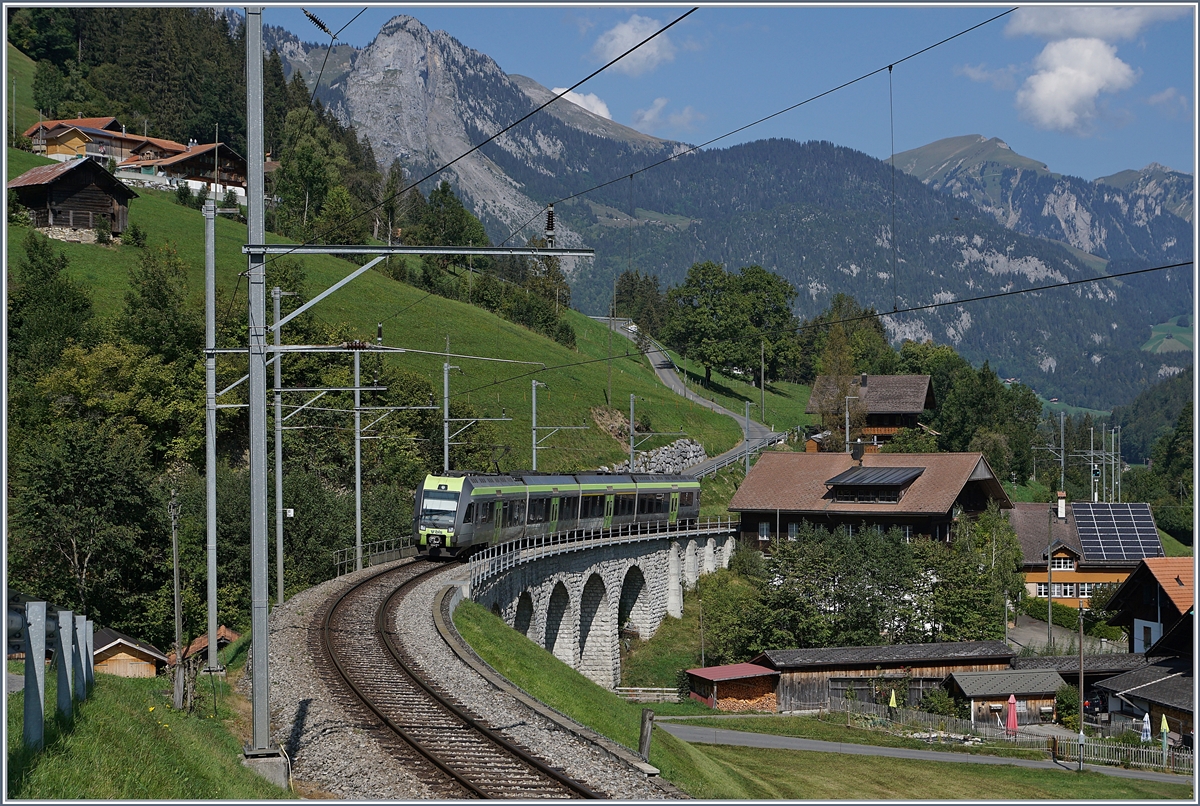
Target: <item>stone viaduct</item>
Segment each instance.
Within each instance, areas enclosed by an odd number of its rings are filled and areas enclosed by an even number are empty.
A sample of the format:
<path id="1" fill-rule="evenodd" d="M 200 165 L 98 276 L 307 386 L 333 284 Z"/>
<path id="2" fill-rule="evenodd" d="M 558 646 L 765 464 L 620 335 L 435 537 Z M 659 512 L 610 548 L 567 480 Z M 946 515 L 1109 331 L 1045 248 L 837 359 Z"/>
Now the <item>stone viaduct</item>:
<path id="1" fill-rule="evenodd" d="M 682 617 L 684 589 L 693 587 L 700 575 L 728 566 L 737 539 L 729 528 L 702 527 L 655 537 L 648 535 L 589 541 L 581 550 L 576 543 L 497 556 L 494 549 L 472 558 L 469 597 L 599 685 L 614 689 L 620 682 L 620 640 L 622 630 L 634 630 L 642 639 L 652 637 L 666 615 Z"/>

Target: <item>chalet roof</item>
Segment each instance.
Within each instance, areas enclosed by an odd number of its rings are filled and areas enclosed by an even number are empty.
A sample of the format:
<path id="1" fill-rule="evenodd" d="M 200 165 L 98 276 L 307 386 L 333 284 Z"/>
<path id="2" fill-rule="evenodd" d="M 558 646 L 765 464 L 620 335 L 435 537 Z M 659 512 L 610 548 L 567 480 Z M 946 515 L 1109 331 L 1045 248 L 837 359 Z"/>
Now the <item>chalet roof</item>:
<path id="1" fill-rule="evenodd" d="M 118 644 L 124 645 L 135 651 L 166 663 L 168 657 L 152 645 L 120 633 L 110 628 L 102 628 L 94 633 L 93 639 L 94 653 L 99 653 Z"/>
<path id="2" fill-rule="evenodd" d="M 783 650 L 769 650 L 752 659 L 752 663 L 764 662 L 771 667 L 779 670 L 817 667 L 872 666 L 883 663 L 896 664 L 908 664 L 933 661 L 983 661 L 1008 662 L 1014 655 L 1013 650 L 1002 641 L 951 642 L 855 647 L 841 647 Z"/>
<path id="3" fill-rule="evenodd" d="M 115 117 L 92 117 L 88 118 L 65 119 L 45 120 L 31 126 L 25 131 L 24 136 L 31 137 L 40 127 L 49 130 L 59 126 L 73 126 L 79 128 L 90 128 L 119 133 L 120 125 Z"/>
<path id="4" fill-rule="evenodd" d="M 1022 549 L 1024 564 L 1043 567 L 1047 564 L 1046 553 L 1048 544 L 1053 542 L 1069 549 L 1078 557 L 1084 557 L 1074 522 L 1074 516 L 1070 507 L 1066 508 L 1066 520 L 1057 519 L 1057 508 L 1055 504 L 1045 503 L 1014 502 L 1012 510 L 1008 514 L 1008 519 L 1016 533 Z M 1049 514 L 1051 509 L 1055 513 L 1052 519 Z"/>
<path id="5" fill-rule="evenodd" d="M 1194 606 L 1186 614 L 1164 632 L 1162 636 L 1146 650 L 1146 656 L 1155 658 L 1170 657 L 1192 657 L 1194 653 Z"/>
<path id="6" fill-rule="evenodd" d="M 88 159 L 75 159 L 49 165 L 37 166 L 8 182 L 7 189 L 29 187 L 53 184 L 72 172 L 80 170 L 92 172 L 99 183 L 115 195 L 122 196 L 126 199 L 138 197 L 136 193 L 111 174 L 94 160 Z"/>
<path id="7" fill-rule="evenodd" d="M 1147 662 L 1145 656 L 1139 653 L 1103 653 L 1084 656 L 1084 672 L 1090 674 L 1119 674 L 1144 666 Z M 1078 675 L 1079 667 L 1079 655 L 1064 655 L 1062 656 L 1046 656 L 1014 657 L 1011 662 L 1011 667 L 1018 670 L 1051 669 L 1065 675 Z"/>
<path id="8" fill-rule="evenodd" d="M 1135 698 L 1192 712 L 1194 703 L 1192 659 L 1187 658 L 1163 660 L 1099 682 L 1096 687 L 1125 698 Z"/>
<path id="9" fill-rule="evenodd" d="M 191 657 L 200 652 L 208 650 L 208 635 L 205 633 L 198 636 L 185 648 L 183 655 L 185 659 Z M 224 625 L 220 625 L 217 630 L 217 639 L 218 647 L 225 646 L 238 640 L 241 636 Z M 175 652 L 171 651 L 167 656 L 168 663 L 175 664 Z"/>
<path id="10" fill-rule="evenodd" d="M 244 161 L 242 157 L 235 152 L 225 143 L 193 144 L 189 150 L 186 146 L 180 146 L 185 150 L 163 157 L 146 159 L 135 156 L 128 158 L 122 162 L 122 166 L 146 166 L 150 165 L 165 166 L 174 165 L 202 155 L 210 154 L 218 145 L 222 147 L 220 153 L 227 157 L 232 157 L 238 160 Z"/>
<path id="11" fill-rule="evenodd" d="M 829 480 L 858 465 L 850 455 L 839 453 L 766 452 L 762 455 L 732 499 L 728 509 L 737 512 L 756 511 L 809 512 L 845 515 L 911 514 L 916 515 L 941 515 L 951 511 L 957 498 L 969 481 L 980 481 L 986 485 L 989 497 L 997 500 L 1003 509 L 1013 506 L 981 453 L 931 453 L 925 454 L 877 453 L 864 454 L 861 461 L 862 468 L 893 469 L 922 467 L 924 471 L 912 481 L 898 503 L 838 503 L 828 484 Z"/>
<path id="12" fill-rule="evenodd" d="M 687 670 L 687 674 L 702 679 L 716 682 L 765 676 L 777 676 L 780 672 L 770 668 L 752 663 L 740 663 L 713 667 L 696 668 Z"/>
<path id="13" fill-rule="evenodd" d="M 1057 671 L 1040 669 L 1026 670 L 1010 670 L 971 672 L 954 672 L 950 676 L 968 698 L 984 698 L 1044 694 L 1052 694 L 1066 682 Z"/>
<path id="14" fill-rule="evenodd" d="M 1108 610 L 1118 612 L 1115 623 L 1122 623 L 1121 613 L 1130 605 L 1137 606 L 1142 588 L 1148 585 L 1157 585 L 1168 597 L 1178 616 L 1185 614 L 1194 604 L 1194 578 L 1193 559 L 1188 557 L 1177 558 L 1156 557 L 1142 559 L 1135 569 L 1115 591 L 1108 604 Z"/>
<path id="15" fill-rule="evenodd" d="M 819 375 L 814 383 L 806 411 L 809 415 L 832 409 L 841 410 L 845 402 L 840 390 L 850 387 L 846 393 L 859 396 L 859 404 L 869 414 L 919 414 L 924 410 L 936 407 L 929 375 L 865 375 L 850 377 Z"/>

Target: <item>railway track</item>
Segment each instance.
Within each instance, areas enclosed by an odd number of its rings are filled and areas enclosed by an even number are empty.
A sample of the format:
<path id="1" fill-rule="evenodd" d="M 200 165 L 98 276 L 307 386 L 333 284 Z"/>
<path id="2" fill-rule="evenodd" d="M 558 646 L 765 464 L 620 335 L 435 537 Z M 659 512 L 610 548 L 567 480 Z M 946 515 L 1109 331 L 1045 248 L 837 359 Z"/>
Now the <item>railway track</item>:
<path id="1" fill-rule="evenodd" d="M 393 614 L 400 599 L 446 566 L 417 561 L 386 570 L 363 580 L 328 601 L 316 617 L 317 668 L 341 697 L 363 717 L 363 727 L 378 739 L 381 746 L 412 767 L 438 797 L 523 799 L 544 798 L 594 798 L 603 797 L 505 739 L 453 701 L 452 696 L 438 689 L 435 670 L 421 670 L 405 651 L 403 637 L 395 631 Z"/>

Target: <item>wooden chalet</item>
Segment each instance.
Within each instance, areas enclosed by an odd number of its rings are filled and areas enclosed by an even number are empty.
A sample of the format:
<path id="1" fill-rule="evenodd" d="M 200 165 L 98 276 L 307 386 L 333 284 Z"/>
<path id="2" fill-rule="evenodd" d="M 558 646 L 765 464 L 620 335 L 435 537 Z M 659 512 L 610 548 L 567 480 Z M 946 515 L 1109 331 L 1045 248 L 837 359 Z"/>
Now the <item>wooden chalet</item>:
<path id="1" fill-rule="evenodd" d="M 161 667 L 165 667 L 168 661 L 167 657 L 156 648 L 149 644 L 127 636 L 109 628 L 104 628 L 95 632 L 93 642 L 94 669 L 96 673 L 105 673 L 125 677 L 155 677 Z"/>
<path id="2" fill-rule="evenodd" d="M 1147 664 L 1127 673 L 1109 678 L 1097 684 L 1097 689 L 1108 695 L 1108 713 L 1114 728 L 1124 724 L 1134 730 L 1140 730 L 1140 723 L 1146 713 L 1150 714 L 1152 728 L 1157 731 L 1163 718 L 1167 720 L 1169 739 L 1175 745 L 1194 746 L 1194 607 L 1190 607 L 1146 652 Z"/>
<path id="3" fill-rule="evenodd" d="M 691 698 L 713 708 L 725 711 L 776 711 L 776 684 L 780 673 L 773 669 L 751 663 L 740 663 L 728 665 L 686 670 L 689 680 Z"/>
<path id="4" fill-rule="evenodd" d="M 778 711 L 808 710 L 828 706 L 831 700 L 850 698 L 866 702 L 888 703 L 890 690 L 907 685 L 907 691 L 898 691 L 898 696 L 910 707 L 916 707 L 926 692 L 942 687 L 948 676 L 956 672 L 996 671 L 1008 669 L 1015 652 L 1003 641 L 983 641 L 778 650 L 768 650 L 752 659 L 750 663 L 778 671 L 780 676 L 776 690 Z"/>
<path id="5" fill-rule="evenodd" d="M 7 187 L 16 192 L 19 202 L 31 211 L 34 227 L 66 227 L 74 229 L 95 229 L 99 218 L 107 219 L 114 234 L 122 233 L 128 224 L 128 203 L 138 195 L 110 173 L 96 161 L 81 159 L 35 167 L 9 182 Z"/>
<path id="6" fill-rule="evenodd" d="M 899 528 L 910 538 L 921 534 L 948 541 L 954 521 L 961 516 L 972 517 L 985 510 L 990 501 L 996 501 L 1003 510 L 1013 506 L 981 453 L 866 454 L 857 460 L 850 454 L 767 452 L 762 455 L 732 499 L 728 510 L 741 513 L 741 538 L 755 545 L 775 539 L 794 538 L 802 522 L 834 530 L 841 525 L 853 531 L 865 528 Z"/>
<path id="7" fill-rule="evenodd" d="M 214 182 L 214 170 L 216 174 L 215 183 L 219 190 L 223 188 L 244 188 L 246 184 L 247 164 L 245 159 L 223 143 L 197 144 L 193 142 L 176 150 L 168 150 L 162 147 L 161 141 L 148 141 L 117 167 L 121 170 L 178 181 L 188 181 L 194 185 L 211 186 Z"/>
<path id="8" fill-rule="evenodd" d="M 870 375 L 863 373 L 857 378 L 819 375 L 814 383 L 806 410 L 807 414 L 822 415 L 824 428 L 841 432 L 844 428 L 844 411 L 848 404 L 853 417 L 857 412 L 866 418 L 861 427 L 851 429 L 851 440 L 861 438 L 867 453 L 876 452 L 902 428 L 918 428 L 921 412 L 937 407 L 929 375 Z M 851 403 L 846 400 L 847 395 L 857 399 Z"/>
<path id="9" fill-rule="evenodd" d="M 190 642 L 183 652 L 183 656 L 185 660 L 201 653 L 207 654 L 208 642 L 208 635 L 205 633 L 198 636 Z M 221 624 L 217 630 L 217 647 L 221 649 L 238 640 L 241 636 L 226 626 Z M 176 654 L 173 650 L 167 654 L 168 663 L 173 666 L 176 662 Z"/>
<path id="10" fill-rule="evenodd" d="M 1018 726 L 1053 721 L 1054 713 L 1055 693 L 1065 682 L 1059 672 L 1048 669 L 1034 669 L 1018 670 L 1006 669 L 1002 670 L 952 673 L 948 676 L 947 688 L 951 693 L 969 701 L 972 724 L 989 724 L 1003 729 L 1006 723 L 1005 709 L 1011 696 L 1015 696 Z"/>
<path id="11" fill-rule="evenodd" d="M 1145 666 L 1147 662 L 1145 655 L 1118 652 L 1084 655 L 1084 692 L 1092 691 L 1098 683 L 1113 677 Z M 1068 682 L 1078 686 L 1079 672 L 1079 654 L 1065 655 L 1014 657 L 1011 663 L 1012 669 L 1021 671 L 1039 670 L 1052 670 L 1058 673 Z"/>
<path id="12" fill-rule="evenodd" d="M 1146 557 L 1161 557 L 1163 550 L 1147 504 L 1103 504 L 1082 502 L 1067 505 L 1065 497 L 1060 497 L 1058 506 L 1042 503 L 1015 503 L 1008 516 L 1022 547 L 1022 566 L 1028 595 L 1043 598 L 1050 596 L 1058 603 L 1070 607 L 1089 606 L 1094 586 L 1105 583 L 1123 583 Z M 1148 640 L 1142 635 L 1131 635 L 1130 652 L 1141 652 L 1161 634 L 1161 626 L 1152 629 Z M 1122 624 L 1137 632 L 1144 625 Z M 1187 579 L 1191 579 L 1190 564 Z"/>
<path id="13" fill-rule="evenodd" d="M 1145 652 L 1193 608 L 1195 600 L 1193 557 L 1151 557 L 1142 559 L 1109 600 L 1108 609 L 1117 613 L 1108 620 L 1110 624 L 1125 628 L 1129 636 L 1129 648 L 1131 652 Z"/>

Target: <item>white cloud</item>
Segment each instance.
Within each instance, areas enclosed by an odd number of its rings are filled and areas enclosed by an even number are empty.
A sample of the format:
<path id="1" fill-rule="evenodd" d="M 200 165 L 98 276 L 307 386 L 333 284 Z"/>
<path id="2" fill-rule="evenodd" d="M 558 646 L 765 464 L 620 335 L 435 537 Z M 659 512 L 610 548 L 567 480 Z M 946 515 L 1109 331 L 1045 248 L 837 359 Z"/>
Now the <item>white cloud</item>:
<path id="1" fill-rule="evenodd" d="M 1188 116 L 1190 109 L 1189 99 L 1184 95 L 1178 92 L 1175 87 L 1169 87 L 1164 90 L 1150 96 L 1147 100 L 1148 104 L 1159 109 L 1163 115 L 1170 119 L 1174 119 Z"/>
<path id="2" fill-rule="evenodd" d="M 1036 72 L 1026 79 L 1016 98 L 1017 108 L 1038 128 L 1085 134 L 1096 115 L 1096 102 L 1100 92 L 1114 92 L 1129 88 L 1136 80 L 1137 74 L 1131 67 L 1116 56 L 1115 47 L 1095 38 L 1073 38 L 1048 43 L 1034 61 Z"/>
<path id="3" fill-rule="evenodd" d="M 651 105 L 649 109 L 639 109 L 634 112 L 631 125 L 636 129 L 650 133 L 664 130 L 679 132 L 691 130 L 697 121 L 703 120 L 705 116 L 696 112 L 690 105 L 678 112 L 663 114 L 670 99 L 663 97 L 658 97 Z"/>
<path id="4" fill-rule="evenodd" d="M 634 112 L 633 119 L 633 127 L 642 130 L 652 130 L 661 125 L 663 121 L 662 112 L 670 100 L 664 97 L 659 97 L 654 101 L 649 109 L 639 109 Z"/>
<path id="5" fill-rule="evenodd" d="M 619 24 L 600 35 L 593 47 L 592 51 L 595 56 L 606 63 L 625 52 L 660 29 L 662 25 L 659 21 L 635 14 L 627 21 Z M 613 65 L 613 70 L 635 76 L 654 69 L 660 64 L 674 59 L 675 47 L 665 32 L 654 38 Z"/>
<path id="6" fill-rule="evenodd" d="M 563 99 L 571 102 L 601 117 L 612 120 L 612 117 L 606 103 L 596 95 L 592 93 L 583 94 L 572 91 L 563 95 Z M 556 95 L 563 93 L 566 88 L 555 88 L 551 91 Z"/>
<path id="7" fill-rule="evenodd" d="M 1013 13 L 1006 28 L 1007 35 L 1031 35 L 1053 40 L 1071 38 L 1092 38 L 1113 41 L 1135 38 L 1143 28 L 1157 22 L 1176 19 L 1189 13 L 1189 9 L 1180 7 L 1170 8 L 1147 6 L 1109 7 L 1030 7 L 1021 7 Z"/>
<path id="8" fill-rule="evenodd" d="M 964 75 L 973 81 L 991 83 L 996 90 L 1011 90 L 1016 88 L 1015 74 L 1017 69 L 1015 65 L 990 70 L 982 63 L 977 66 L 966 64 L 954 68 L 955 75 Z"/>

